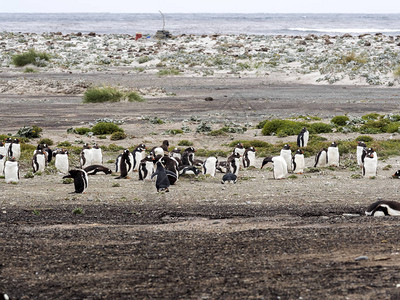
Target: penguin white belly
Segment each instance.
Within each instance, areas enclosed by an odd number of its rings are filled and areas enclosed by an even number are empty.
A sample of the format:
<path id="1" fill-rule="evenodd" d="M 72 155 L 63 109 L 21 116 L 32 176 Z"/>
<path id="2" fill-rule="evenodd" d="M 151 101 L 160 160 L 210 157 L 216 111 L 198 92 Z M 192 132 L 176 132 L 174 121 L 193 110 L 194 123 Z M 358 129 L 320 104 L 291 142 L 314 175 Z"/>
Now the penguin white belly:
<path id="1" fill-rule="evenodd" d="M 40 154 L 36 156 L 37 164 L 37 170 L 34 172 L 43 172 L 45 170 L 46 162 L 46 156 L 42 154 Z"/>
<path id="2" fill-rule="evenodd" d="M 204 167 L 205 173 L 204 171 L 205 176 L 207 174 L 212 176 L 213 177 L 215 176 L 216 170 L 216 165 L 217 159 L 214 157 L 208 157 L 204 163 Z"/>
<path id="3" fill-rule="evenodd" d="M 154 153 L 155 157 L 158 156 L 162 156 L 163 158 L 164 154 L 164 150 L 160 147 L 157 147 L 154 149 Z"/>
<path id="4" fill-rule="evenodd" d="M 294 171 L 295 173 L 300 174 L 304 173 L 305 163 L 304 155 L 300 154 L 296 155 L 295 155 L 294 159 L 296 166 L 296 167 Z"/>
<path id="5" fill-rule="evenodd" d="M 280 153 L 280 155 L 285 161 L 287 165 L 287 170 L 290 171 L 292 170 L 292 159 L 291 150 L 288 150 L 282 149 Z"/>
<path id="6" fill-rule="evenodd" d="M 1 159 L 0 160 L 0 175 L 1 177 L 4 173 L 5 160 L 5 156 Z"/>
<path id="7" fill-rule="evenodd" d="M 81 165 L 82 169 L 87 167 L 91 165 L 92 165 L 92 153 L 91 149 L 85 149 L 84 148 L 83 153 L 85 159 L 83 160 L 82 156 L 81 159 Z"/>
<path id="8" fill-rule="evenodd" d="M 362 155 L 364 148 L 365 147 L 357 146 L 356 156 L 357 158 L 357 164 L 360 166 L 362 166 Z"/>
<path id="9" fill-rule="evenodd" d="M 325 167 L 327 164 L 327 153 L 326 151 L 322 151 L 319 157 L 318 161 L 316 165 L 316 167 Z"/>
<path id="10" fill-rule="evenodd" d="M 68 155 L 66 154 L 57 154 L 55 158 L 55 166 L 57 170 L 63 174 L 67 174 L 69 170 L 69 164 Z"/>
<path id="11" fill-rule="evenodd" d="M 330 166 L 334 166 L 339 167 L 339 151 L 337 147 L 330 147 L 329 146 L 327 155 L 328 157 L 328 165 Z"/>
<path id="12" fill-rule="evenodd" d="M 307 132 L 304 132 L 303 137 L 304 142 L 303 147 L 307 147 L 308 142 L 309 138 L 309 131 L 305 131 Z"/>
<path id="13" fill-rule="evenodd" d="M 149 180 L 150 182 L 151 178 L 152 173 L 153 175 L 154 169 L 154 163 L 152 162 L 146 162 L 145 167 L 146 165 L 147 173 L 146 177 L 144 177 L 144 180 Z"/>
<path id="14" fill-rule="evenodd" d="M 377 167 L 377 160 L 374 158 L 365 157 L 364 159 L 363 172 L 364 177 L 370 178 L 372 177 L 376 177 Z"/>
<path id="15" fill-rule="evenodd" d="M 5 146 L 0 146 L 0 155 L 6 156 L 7 155 L 7 151 Z"/>
<path id="16" fill-rule="evenodd" d="M 12 143 L 9 145 L 8 152 L 8 156 L 10 157 L 14 157 L 17 161 L 20 158 L 21 152 L 20 144 L 16 144 Z"/>
<path id="17" fill-rule="evenodd" d="M 92 158 L 91 165 L 101 165 L 103 164 L 102 149 L 98 148 L 100 149 L 91 149 L 92 151 Z"/>
<path id="18" fill-rule="evenodd" d="M 128 171 L 128 174 L 127 172 L 128 176 L 131 176 L 132 172 L 133 174 L 134 161 L 132 153 L 129 154 L 130 165 L 131 164 L 129 167 L 128 163 L 126 167 Z"/>
<path id="19" fill-rule="evenodd" d="M 249 167 L 251 166 L 255 166 L 255 160 L 256 162 L 255 156 L 255 152 L 249 151 L 247 155 L 248 155 L 249 163 Z"/>
<path id="20" fill-rule="evenodd" d="M 274 178 L 277 179 L 281 179 L 286 178 L 286 177 L 288 173 L 287 168 L 287 164 L 284 158 L 280 156 L 273 158 L 273 162 L 274 168 L 273 166 Z"/>
<path id="21" fill-rule="evenodd" d="M 235 148 L 235 153 L 238 153 L 240 155 L 238 168 L 239 170 L 239 167 L 243 165 L 243 158 L 244 152 L 247 150 L 244 148 Z"/>
<path id="22" fill-rule="evenodd" d="M 18 162 L 14 161 L 7 161 L 5 164 L 4 174 L 5 176 L 5 181 L 6 183 L 19 182 L 19 173 Z"/>
<path id="23" fill-rule="evenodd" d="M 138 171 L 140 163 L 140 162 L 143 158 L 142 152 L 136 151 L 134 152 L 135 156 L 135 164 L 133 169 L 135 170 L 133 171 Z"/>

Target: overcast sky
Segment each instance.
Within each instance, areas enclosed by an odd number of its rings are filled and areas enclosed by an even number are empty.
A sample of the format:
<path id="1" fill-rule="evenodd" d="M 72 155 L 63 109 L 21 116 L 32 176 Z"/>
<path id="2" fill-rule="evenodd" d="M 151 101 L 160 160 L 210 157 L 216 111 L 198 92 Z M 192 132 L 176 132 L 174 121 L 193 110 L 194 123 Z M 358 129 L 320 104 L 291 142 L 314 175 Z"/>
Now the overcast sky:
<path id="1" fill-rule="evenodd" d="M 400 0 L 273 0 L 275 1 L 267 0 L 1 0 L 0 12 L 90 12 L 131 13 L 156 13 L 160 10 L 165 13 L 179 12 L 184 13 L 195 13 L 208 12 L 221 13 L 225 12 L 248 13 L 356 13 L 400 13 Z"/>

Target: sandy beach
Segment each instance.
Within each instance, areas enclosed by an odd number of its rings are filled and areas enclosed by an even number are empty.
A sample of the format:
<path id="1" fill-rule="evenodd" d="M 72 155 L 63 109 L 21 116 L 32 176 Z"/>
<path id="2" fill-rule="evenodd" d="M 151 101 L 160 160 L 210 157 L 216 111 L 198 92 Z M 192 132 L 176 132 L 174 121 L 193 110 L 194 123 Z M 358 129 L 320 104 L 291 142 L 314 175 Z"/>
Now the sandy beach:
<path id="1" fill-rule="evenodd" d="M 264 156 L 257 156 L 256 168 L 240 170 L 237 185 L 221 185 L 221 172 L 216 177 L 180 178 L 168 193 L 157 193 L 153 182 L 139 182 L 137 172 L 130 179 L 117 181 L 112 175 L 97 175 L 89 178 L 89 187 L 86 194 L 70 194 L 74 186 L 62 183 L 62 175 L 53 173 L 23 178 L 32 169 L 28 158 L 21 159 L 21 181 L 17 184 L 7 184 L 0 178 L 0 293 L 6 293 L 12 299 L 151 299 L 346 299 L 397 299 L 400 295 L 400 255 L 397 217 L 372 218 L 364 215 L 365 208 L 379 199 L 398 201 L 399 183 L 390 176 L 400 168 L 400 156 L 391 156 L 379 161 L 375 179 L 362 178 L 360 169 L 354 168 L 355 150 L 342 156 L 342 166 L 313 172 L 314 155 L 306 156 L 306 172 L 284 180 L 274 180 L 271 169 L 259 169 Z M 112 144 L 126 148 L 145 143 L 149 149 L 167 139 L 172 147 L 187 139 L 197 150 L 217 150 L 228 154 L 232 149 L 230 142 L 238 140 L 257 140 L 273 144 L 290 143 L 295 148 L 296 136 L 265 136 L 255 127 L 261 120 L 279 118 L 317 117 L 327 123 L 335 115 L 358 117 L 370 113 L 399 114 L 399 81 L 395 74 L 400 38 L 381 35 L 307 37 L 224 35 L 180 36 L 164 41 L 145 38 L 135 41 L 134 37 L 125 35 L 35 34 L 0 33 L 0 134 L 14 134 L 23 126 L 40 126 L 43 130 L 40 138 L 50 138 L 56 144 L 67 141 L 78 148 L 85 142 L 105 146 Z M 84 104 L 81 99 L 88 87 L 112 86 L 127 91 L 138 91 L 146 102 L 129 102 Z M 70 127 L 91 127 L 98 118 L 118 120 L 128 137 L 118 141 L 66 132 Z M 26 73 L 25 68 L 12 65 L 12 56 L 32 48 L 51 54 L 52 58 L 44 67 L 28 66 L 38 71 Z M 205 121 L 215 131 L 228 123 L 247 131 L 215 136 L 195 131 Z M 352 141 L 361 134 L 333 132 L 318 135 L 330 141 Z M 104 165 L 114 170 L 114 160 L 120 152 L 107 150 L 104 154 Z M 375 140 L 398 140 L 398 133 L 371 134 Z M 174 135 L 170 131 L 183 128 L 184 132 Z M 77 164 L 77 154 L 71 156 L 72 165 Z M 162 119 L 162 125 L 151 122 L 154 118 Z M 27 142 L 36 147 L 39 138 Z M 83 214 L 72 213 L 81 207 Z"/>

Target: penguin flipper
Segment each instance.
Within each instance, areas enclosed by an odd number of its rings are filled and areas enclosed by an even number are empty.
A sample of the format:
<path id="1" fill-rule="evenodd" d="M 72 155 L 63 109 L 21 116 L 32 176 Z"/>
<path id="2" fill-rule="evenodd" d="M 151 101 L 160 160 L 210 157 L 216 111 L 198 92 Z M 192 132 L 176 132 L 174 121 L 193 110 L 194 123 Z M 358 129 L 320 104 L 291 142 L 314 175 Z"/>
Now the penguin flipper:
<path id="1" fill-rule="evenodd" d="M 154 179 L 152 178 L 158 175 L 158 172 L 154 172 L 151 176 L 151 179 Z"/>
<path id="2" fill-rule="evenodd" d="M 177 178 L 177 176 L 174 172 L 167 170 L 166 169 L 166 174 L 175 177 L 173 178 Z"/>

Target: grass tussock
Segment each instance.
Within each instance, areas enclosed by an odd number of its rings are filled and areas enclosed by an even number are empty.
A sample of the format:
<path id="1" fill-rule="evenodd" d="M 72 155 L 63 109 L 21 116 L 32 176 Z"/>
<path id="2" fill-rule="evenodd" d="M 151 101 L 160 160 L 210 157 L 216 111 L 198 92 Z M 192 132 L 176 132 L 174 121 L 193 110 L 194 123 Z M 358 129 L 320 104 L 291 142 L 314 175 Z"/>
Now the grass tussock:
<path id="1" fill-rule="evenodd" d="M 37 52 L 33 49 L 28 50 L 30 51 L 24 53 L 15 55 L 12 57 L 12 61 L 14 65 L 18 67 L 22 67 L 27 65 L 30 64 L 34 65 L 38 67 L 42 67 L 46 65 L 46 64 L 50 59 L 50 55 L 46 53 L 42 52 Z"/>

